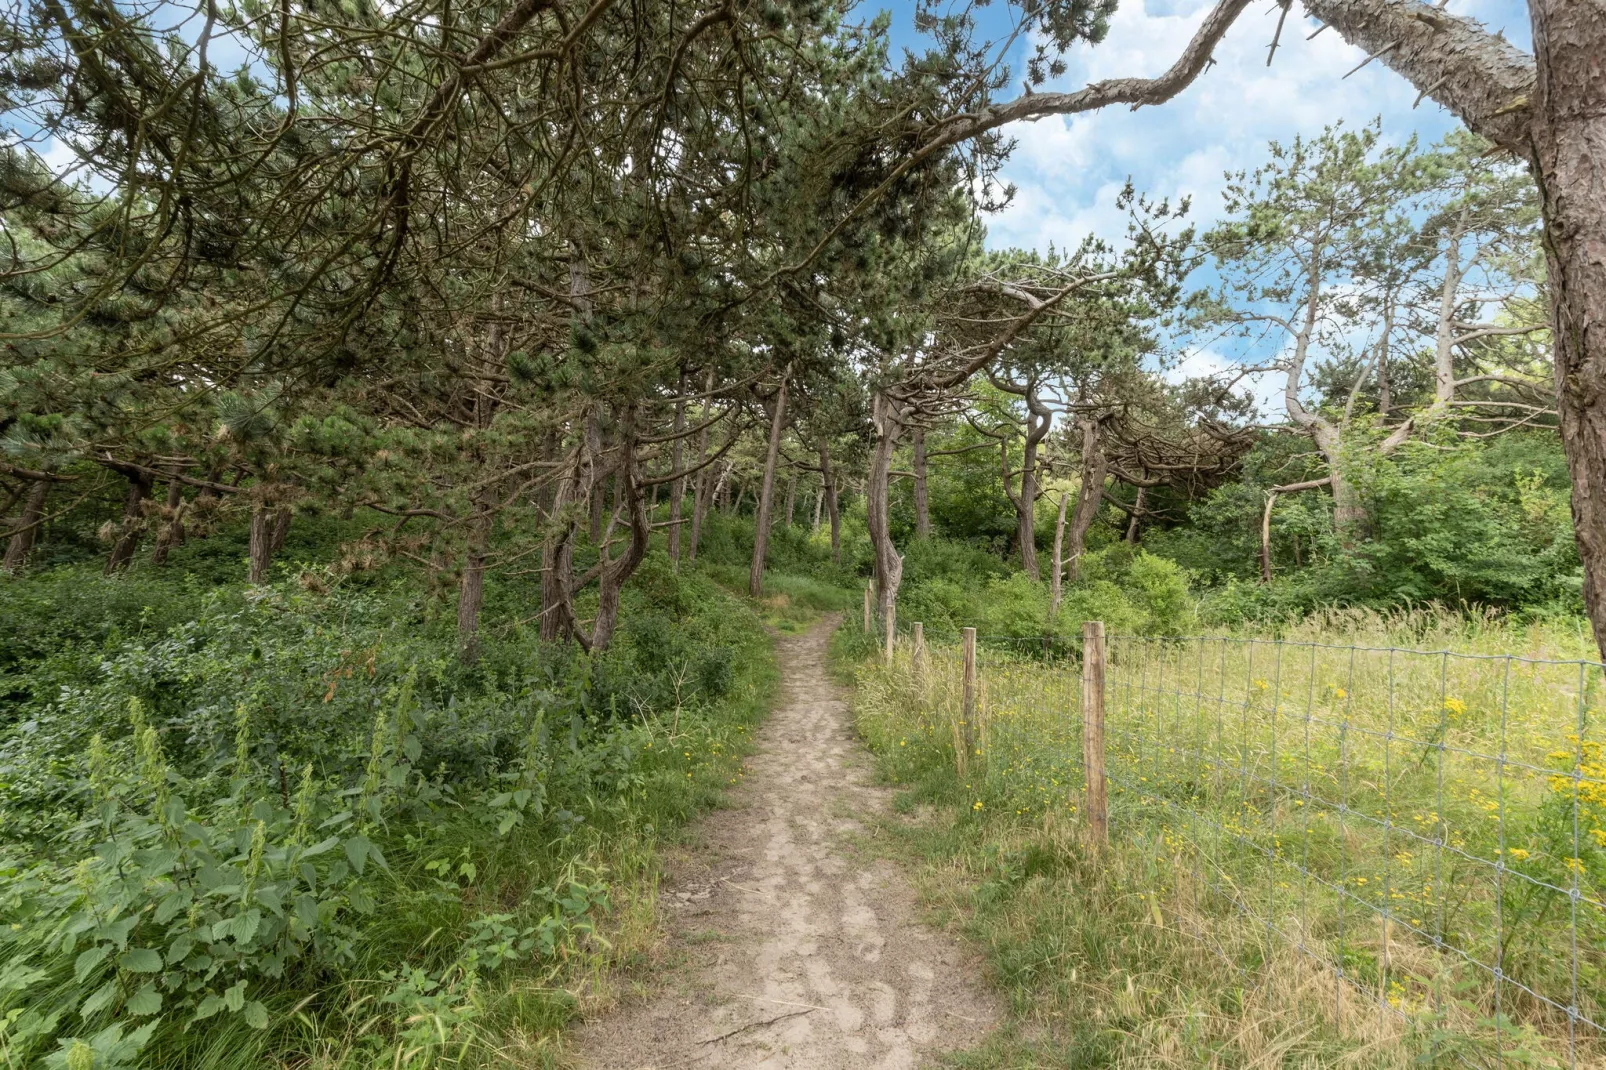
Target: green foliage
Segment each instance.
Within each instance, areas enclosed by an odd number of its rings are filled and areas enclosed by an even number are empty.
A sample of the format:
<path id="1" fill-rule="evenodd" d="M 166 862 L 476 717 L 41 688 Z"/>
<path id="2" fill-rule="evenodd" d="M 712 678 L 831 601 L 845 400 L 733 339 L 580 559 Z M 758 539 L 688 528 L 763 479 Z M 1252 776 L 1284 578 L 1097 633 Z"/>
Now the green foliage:
<path id="1" fill-rule="evenodd" d="M 192 583 L 113 581 L 57 624 L 52 654 L 38 642 L 13 657 L 12 713 L 0 737 L 0 909 L 10 924 L 0 932 L 0 1051 L 10 1063 L 69 1066 L 246 1065 L 270 1052 L 293 1050 L 307 1025 L 340 1041 L 352 1064 L 490 1052 L 496 991 L 533 972 L 552 979 L 612 956 L 607 931 L 617 883 L 649 858 L 654 837 L 718 798 L 773 679 L 758 618 L 704 577 L 677 575 L 653 556 L 630 589 L 620 641 L 602 657 L 540 647 L 513 618 L 490 635 L 478 664 L 456 658 L 452 623 L 408 585 L 320 594 L 292 585 L 199 594 Z M 17 606 L 47 605 L 73 584 L 102 589 L 76 569 L 10 581 L 5 596 Z M 570 1014 L 561 984 L 521 1012 L 539 1033 Z"/>

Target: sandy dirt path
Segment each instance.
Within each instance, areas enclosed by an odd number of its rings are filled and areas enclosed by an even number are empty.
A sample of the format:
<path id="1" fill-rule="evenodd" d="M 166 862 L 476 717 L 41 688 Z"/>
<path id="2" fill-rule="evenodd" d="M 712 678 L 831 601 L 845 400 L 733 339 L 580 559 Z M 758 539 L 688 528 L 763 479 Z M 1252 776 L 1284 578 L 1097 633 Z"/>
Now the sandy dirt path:
<path id="1" fill-rule="evenodd" d="M 703 820 L 696 849 L 672 859 L 662 892 L 672 936 L 652 994 L 583 1025 L 575 1037 L 578 1065 L 599 1070 L 906 1068 L 929 1065 L 933 1055 L 975 1045 L 999 1015 L 999 1006 L 980 980 L 977 963 L 950 938 L 919 925 L 912 888 L 898 866 L 858 851 L 850 841 L 867 827 L 860 817 L 886 811 L 890 793 L 871 784 L 868 757 L 852 735 L 845 701 L 825 671 L 830 622 L 778 642 L 783 681 L 779 707 L 758 733 L 757 749 L 729 806 Z"/>

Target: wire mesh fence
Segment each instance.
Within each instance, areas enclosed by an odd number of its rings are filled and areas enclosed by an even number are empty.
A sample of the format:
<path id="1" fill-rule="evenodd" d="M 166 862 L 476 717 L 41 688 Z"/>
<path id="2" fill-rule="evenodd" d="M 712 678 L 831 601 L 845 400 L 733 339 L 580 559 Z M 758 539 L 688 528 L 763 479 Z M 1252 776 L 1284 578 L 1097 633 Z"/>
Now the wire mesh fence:
<path id="1" fill-rule="evenodd" d="M 1252 924 L 1263 945 L 1260 962 L 1290 948 L 1329 975 L 1335 1019 L 1368 1014 L 1416 1035 L 1433 1061 L 1479 1065 L 1606 1066 L 1606 696 L 1601 663 L 1266 639 L 1111 636 L 1103 646 L 1103 753 L 1113 845 L 1141 840 L 1168 853 L 1189 903 L 1178 919 L 1231 915 Z M 887 674 L 901 678 L 927 744 L 947 747 L 977 806 L 1086 818 L 1082 682 L 1093 649 L 1063 638 L 979 636 L 968 689 L 962 645 L 913 642 L 912 628 L 900 630 Z M 1234 968 L 1253 972 L 1240 955 L 1223 955 Z"/>

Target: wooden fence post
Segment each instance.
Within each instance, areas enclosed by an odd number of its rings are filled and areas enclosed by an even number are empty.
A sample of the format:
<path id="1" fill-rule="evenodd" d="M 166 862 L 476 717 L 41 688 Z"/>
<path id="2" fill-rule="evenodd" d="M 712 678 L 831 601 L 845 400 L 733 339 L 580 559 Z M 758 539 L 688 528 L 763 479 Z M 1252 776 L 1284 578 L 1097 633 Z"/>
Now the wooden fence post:
<path id="1" fill-rule="evenodd" d="M 872 633 L 872 592 L 871 588 L 868 584 L 864 591 L 863 606 L 863 629 L 866 634 Z"/>
<path id="2" fill-rule="evenodd" d="M 1108 844 L 1108 810 L 1105 765 L 1105 684 L 1106 654 L 1103 622 L 1084 621 L 1083 633 L 1082 694 L 1082 736 L 1085 779 L 1085 814 L 1089 835 L 1095 845 L 1101 847 Z"/>
<path id="3" fill-rule="evenodd" d="M 961 739 L 963 753 L 960 768 L 961 773 L 976 749 L 977 737 L 977 707 L 976 628 L 967 627 L 962 630 L 963 642 L 962 650 L 963 664 L 962 676 Z"/>
<path id="4" fill-rule="evenodd" d="M 923 677 L 925 650 L 923 634 L 923 622 L 915 621 L 912 625 L 912 666 L 917 684 L 923 682 Z"/>

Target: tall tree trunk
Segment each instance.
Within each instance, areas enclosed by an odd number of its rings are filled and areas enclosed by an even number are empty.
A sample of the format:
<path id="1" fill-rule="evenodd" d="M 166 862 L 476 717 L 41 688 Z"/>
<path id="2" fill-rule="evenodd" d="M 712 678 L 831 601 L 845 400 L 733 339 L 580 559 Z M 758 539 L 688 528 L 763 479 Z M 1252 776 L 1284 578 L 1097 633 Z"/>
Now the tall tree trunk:
<path id="1" fill-rule="evenodd" d="M 142 472 L 128 475 L 128 488 L 125 498 L 125 507 L 119 535 L 114 544 L 105 567 L 106 576 L 126 571 L 136 552 L 146 524 L 143 514 L 143 503 L 150 495 L 153 483 L 151 475 Z"/>
<path id="2" fill-rule="evenodd" d="M 756 511 L 753 554 L 750 567 L 749 594 L 754 599 L 762 597 L 763 579 L 770 525 L 773 490 L 787 406 L 787 386 L 790 370 L 790 365 L 782 375 L 773 403 L 773 411 L 766 458 Z"/>
<path id="3" fill-rule="evenodd" d="M 270 552 L 276 556 L 283 548 L 288 536 L 293 519 L 293 509 L 288 505 L 283 505 L 276 511 L 270 541 Z"/>
<path id="4" fill-rule="evenodd" d="M 606 501 L 606 476 L 603 466 L 603 444 L 597 407 L 593 406 L 588 415 L 585 430 L 585 441 L 589 470 L 588 500 L 590 513 L 589 536 L 593 546 L 601 545 Z"/>
<path id="5" fill-rule="evenodd" d="M 13 573 L 21 571 L 32 549 L 36 544 L 51 484 L 51 480 L 41 479 L 35 481 L 28 493 L 17 529 L 8 541 L 4 559 L 4 570 Z"/>
<path id="6" fill-rule="evenodd" d="M 681 476 L 672 482 L 670 496 L 668 543 L 668 553 L 674 570 L 678 572 L 681 553 L 681 517 L 686 488 L 686 476 Z M 683 438 L 685 427 L 685 401 L 686 377 L 683 370 L 679 378 L 674 416 L 674 438 L 671 457 L 671 471 L 681 471 L 683 464 Z"/>
<path id="7" fill-rule="evenodd" d="M 483 601 L 486 560 L 494 517 L 495 494 L 488 486 L 476 493 L 468 528 L 463 570 L 460 578 L 457 619 L 460 657 L 467 662 L 477 661 L 480 653 L 479 624 Z"/>
<path id="8" fill-rule="evenodd" d="M 1052 550 L 1050 590 L 1050 618 L 1057 616 L 1063 595 L 1064 563 L 1063 553 L 1069 495 L 1061 491 L 1057 514 Z"/>
<path id="9" fill-rule="evenodd" d="M 693 505 L 688 562 L 695 563 L 702 529 L 713 495 L 714 486 L 712 466 L 706 464 L 708 439 L 708 429 L 705 425 L 698 432 L 697 457 L 697 471 L 693 494 Z M 712 393 L 715 378 L 714 369 L 710 368 L 706 375 L 703 393 L 705 399 Z M 706 417 L 701 423 L 706 424 Z"/>
<path id="10" fill-rule="evenodd" d="M 573 626 L 568 587 L 572 571 L 572 559 L 574 542 L 578 535 L 578 510 L 574 507 L 582 479 L 582 458 L 577 452 L 569 474 L 558 482 L 542 550 L 542 612 L 540 624 L 540 639 L 547 643 L 556 642 L 572 631 Z"/>
<path id="11" fill-rule="evenodd" d="M 894 404 L 885 395 L 877 393 L 873 402 L 872 417 L 876 435 L 866 487 L 867 526 L 874 553 L 876 586 L 881 620 L 889 620 L 895 609 L 902 571 L 902 558 L 897 552 L 890 534 L 889 495 L 892 462 L 900 425 Z"/>
<path id="12" fill-rule="evenodd" d="M 248 554 L 248 582 L 254 585 L 266 582 L 272 558 L 272 532 L 275 520 L 274 512 L 266 502 L 259 499 L 254 502 L 250 520 Z"/>
<path id="13" fill-rule="evenodd" d="M 1067 571 L 1069 579 L 1074 582 L 1080 578 L 1086 536 L 1100 508 L 1108 469 L 1108 461 L 1102 447 L 1102 428 L 1096 418 L 1089 417 L 1078 421 L 1082 434 L 1082 456 L 1081 481 L 1069 528 L 1066 548 L 1068 552 Z"/>
<path id="14" fill-rule="evenodd" d="M 796 500 L 797 477 L 794 471 L 789 478 L 785 506 L 785 524 L 789 528 L 793 525 Z"/>
<path id="15" fill-rule="evenodd" d="M 153 553 L 152 563 L 159 566 L 164 565 L 169 555 L 171 548 L 182 543 L 185 536 L 183 520 L 183 507 L 182 484 L 176 475 L 168 480 L 167 496 L 157 540 Z"/>
<path id="16" fill-rule="evenodd" d="M 1037 396 L 1037 384 L 1031 382 L 1023 387 L 1007 387 L 1024 398 L 1028 411 L 1018 495 L 1011 487 L 1007 440 L 1001 440 L 1004 491 L 1014 505 L 1017 515 L 1017 540 L 1023 570 L 1034 582 L 1041 579 L 1035 541 L 1035 504 L 1038 494 L 1037 474 L 1038 470 L 1037 456 L 1040 445 L 1051 430 L 1053 413 Z"/>
<path id="17" fill-rule="evenodd" d="M 822 489 L 829 517 L 833 564 L 841 565 L 840 513 L 835 474 L 832 468 L 828 440 L 822 436 L 819 446 L 819 453 L 822 477 Z"/>
<path id="18" fill-rule="evenodd" d="M 615 478 L 621 504 L 628 519 L 631 535 L 625 554 L 604 564 L 599 575 L 598 609 L 589 640 L 583 645 L 593 654 L 607 651 L 616 629 L 623 586 L 645 557 L 651 538 L 651 522 L 646 510 L 644 494 L 636 479 L 635 412 L 629 412 L 620 428 L 619 447 L 621 454 Z"/>
<path id="19" fill-rule="evenodd" d="M 925 428 L 918 426 L 912 430 L 912 447 L 913 493 L 915 516 L 915 538 L 926 539 L 930 537 L 931 531 L 928 491 L 928 467 L 925 442 Z"/>
<path id="20" fill-rule="evenodd" d="M 817 536 L 820 529 L 824 499 L 824 495 L 823 478 L 820 490 L 815 496 L 811 531 L 811 535 Z"/>
<path id="21" fill-rule="evenodd" d="M 1535 89 L 1531 167 L 1540 189 L 1561 435 L 1572 481 L 1571 506 L 1579 554 L 1584 568 L 1584 599 L 1602 657 L 1606 659 L 1606 0 L 1530 0 L 1537 78 Z"/>

